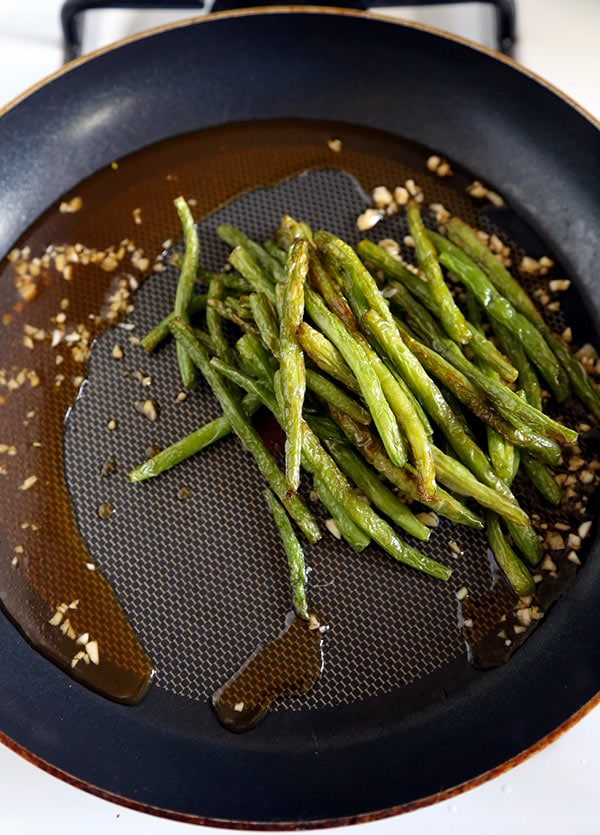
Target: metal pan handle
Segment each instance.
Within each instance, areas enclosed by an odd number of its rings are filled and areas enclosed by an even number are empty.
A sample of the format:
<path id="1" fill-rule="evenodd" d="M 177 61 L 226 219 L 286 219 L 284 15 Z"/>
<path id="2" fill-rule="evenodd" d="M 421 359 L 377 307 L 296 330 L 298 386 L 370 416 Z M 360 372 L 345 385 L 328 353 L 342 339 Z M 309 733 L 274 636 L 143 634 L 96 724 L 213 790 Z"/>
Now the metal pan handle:
<path id="1" fill-rule="evenodd" d="M 204 0 L 66 0 L 62 7 L 61 16 L 64 44 L 64 58 L 66 62 L 81 55 L 82 43 L 82 25 L 84 13 L 90 10 L 115 8 L 122 9 L 157 10 L 197 10 L 206 7 Z M 514 0 L 479 0 L 495 7 L 496 13 L 496 36 L 498 51 L 511 56 L 516 39 L 516 13 Z M 365 10 L 373 8 L 396 7 L 404 5 L 419 6 L 459 4 L 473 0 L 311 0 L 311 5 L 338 7 Z M 220 11 L 261 6 L 281 5 L 281 0 L 221 0 L 215 0 L 210 11 Z"/>

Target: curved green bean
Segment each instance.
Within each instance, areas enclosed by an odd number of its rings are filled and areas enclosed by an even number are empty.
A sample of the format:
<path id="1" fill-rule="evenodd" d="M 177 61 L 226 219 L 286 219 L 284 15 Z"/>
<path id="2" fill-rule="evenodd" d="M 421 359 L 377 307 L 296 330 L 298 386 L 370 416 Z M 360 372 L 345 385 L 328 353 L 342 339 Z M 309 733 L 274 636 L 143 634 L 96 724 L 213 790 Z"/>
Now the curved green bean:
<path id="1" fill-rule="evenodd" d="M 140 341 L 141 346 L 149 353 L 154 352 L 170 334 L 168 324 L 170 320 L 175 315 L 172 310 L 162 321 L 145 335 Z M 196 313 L 206 310 L 208 295 L 205 293 L 192 296 L 191 302 L 188 307 L 188 314 L 191 319 Z"/>
<path id="2" fill-rule="evenodd" d="M 410 499 L 421 501 L 416 476 L 412 468 L 399 468 L 392 464 L 379 441 L 366 427 L 358 425 L 345 415 L 330 408 L 330 413 L 335 422 L 342 430 L 348 440 L 366 460 L 371 466 Z M 448 493 L 438 486 L 437 494 L 433 498 L 422 503 L 439 514 L 457 523 L 477 528 L 483 528 L 483 523 L 480 517 Z"/>
<path id="3" fill-rule="evenodd" d="M 569 394 L 568 382 L 563 370 L 538 329 L 524 316 L 517 311 L 508 300 L 501 296 L 484 274 L 473 262 L 468 263 L 463 252 L 458 257 L 455 253 L 445 250 L 440 255 L 440 262 L 457 276 L 475 295 L 478 301 L 486 310 L 491 319 L 498 321 L 510 330 L 521 343 L 527 355 L 551 388 L 558 401 L 562 402 Z"/>
<path id="4" fill-rule="evenodd" d="M 405 464 L 404 443 L 401 437 L 396 419 L 385 397 L 379 378 L 371 370 L 371 365 L 363 348 L 346 329 L 338 317 L 328 309 L 323 301 L 311 288 L 307 287 L 305 294 L 306 309 L 315 323 L 335 345 L 352 371 L 358 382 L 363 396 L 370 409 L 374 422 L 377 427 L 390 459 L 400 467 Z"/>
<path id="5" fill-rule="evenodd" d="M 174 204 L 181 223 L 184 237 L 185 250 L 177 286 L 174 304 L 174 314 L 188 324 L 190 324 L 189 308 L 193 296 L 200 255 L 200 244 L 191 209 L 183 197 L 179 196 L 175 199 Z M 186 388 L 193 388 L 196 383 L 196 371 L 193 363 L 183 347 L 178 342 L 177 347 L 177 356 L 182 382 Z"/>
<path id="6" fill-rule="evenodd" d="M 303 549 L 294 532 L 287 513 L 275 495 L 269 488 L 263 492 L 281 538 L 288 562 L 290 583 L 293 607 L 298 617 L 308 620 L 309 616 L 307 596 L 307 574 Z"/>
<path id="7" fill-rule="evenodd" d="M 440 321 L 440 307 L 433 298 L 427 282 L 411 271 L 404 265 L 380 247 L 368 240 L 359 241 L 357 249 L 366 264 L 377 270 L 381 270 L 388 280 L 388 286 L 394 299 L 393 293 L 398 291 L 398 286 L 405 287 L 414 296 Z M 476 331 L 472 331 L 469 346 L 474 355 L 488 362 L 501 376 L 505 380 L 512 382 L 517 378 L 517 370 L 492 342 Z"/>
<path id="8" fill-rule="evenodd" d="M 314 487 L 318 495 L 320 500 L 332 518 L 336 525 L 341 536 L 354 551 L 358 553 L 362 552 L 370 543 L 370 538 L 362 528 L 358 527 L 348 514 L 345 507 L 331 492 L 319 476 L 315 475 L 313 479 Z"/>
<path id="9" fill-rule="evenodd" d="M 308 271 L 308 246 L 305 240 L 297 239 L 292 244 L 288 253 L 288 277 L 285 283 L 279 334 L 279 355 L 281 382 L 284 404 L 285 434 L 285 468 L 289 491 L 294 494 L 299 486 L 302 443 L 301 418 L 306 386 L 306 378 L 303 352 L 296 338 L 296 333 L 304 315 L 304 285 Z"/>
<path id="10" fill-rule="evenodd" d="M 486 517 L 486 525 L 488 541 L 497 563 L 504 573 L 511 587 L 521 597 L 531 596 L 535 591 L 535 583 L 529 571 L 512 549 L 503 534 L 498 516 L 493 513 L 488 513 Z"/>
<path id="11" fill-rule="evenodd" d="M 171 331 L 180 344 L 184 345 L 186 350 L 209 384 L 220 403 L 233 428 L 245 447 L 253 456 L 258 466 L 269 485 L 280 499 L 284 501 L 284 505 L 310 542 L 316 542 L 321 536 L 318 526 L 311 513 L 297 495 L 287 496 L 287 484 L 285 476 L 279 469 L 275 460 L 256 431 L 245 416 L 235 395 L 230 391 L 221 375 L 211 363 L 208 354 L 182 320 L 174 317 L 169 326 Z"/>
<path id="12" fill-rule="evenodd" d="M 333 403 L 338 409 L 351 417 L 359 423 L 367 425 L 372 421 L 370 412 L 358 403 L 330 380 L 314 370 L 306 368 L 306 380 L 307 388 L 320 397 L 327 403 Z"/>
<path id="13" fill-rule="evenodd" d="M 472 331 L 460 309 L 456 306 L 454 299 L 444 279 L 438 260 L 436 249 L 423 222 L 418 204 L 412 200 L 408 205 L 406 213 L 411 234 L 414 241 L 419 265 L 427 277 L 430 292 L 439 307 L 441 320 L 450 336 L 458 342 L 464 344 L 468 343 L 472 336 Z"/>
<path id="14" fill-rule="evenodd" d="M 230 420 L 223 415 L 206 424 L 162 450 L 151 458 L 145 461 L 128 474 L 129 481 L 137 483 L 155 477 L 165 472 L 229 434 L 232 430 Z M 250 417 L 256 412 L 261 402 L 257 395 L 249 394 L 242 399 L 242 407 L 246 415 Z"/>

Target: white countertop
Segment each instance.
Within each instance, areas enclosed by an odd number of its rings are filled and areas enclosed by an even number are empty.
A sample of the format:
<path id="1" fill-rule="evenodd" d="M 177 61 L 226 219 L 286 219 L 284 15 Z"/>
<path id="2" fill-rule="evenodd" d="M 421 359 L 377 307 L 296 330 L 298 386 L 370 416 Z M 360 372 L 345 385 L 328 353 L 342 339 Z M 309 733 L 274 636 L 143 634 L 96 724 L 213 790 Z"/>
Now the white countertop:
<path id="1" fill-rule="evenodd" d="M 342 835 L 420 835 L 435 832 L 445 835 L 500 835 L 540 831 L 547 835 L 596 835 L 600 830 L 598 787 L 600 783 L 600 708 L 596 708 L 559 739 L 508 773 L 451 800 L 393 819 L 336 830 Z M 133 812 L 86 794 L 40 771 L 5 747 L 0 746 L 0 832 L 10 835 L 63 835 L 67 832 L 83 830 L 89 835 L 182 835 L 190 826 Z M 520 41 L 517 52 L 518 60 L 565 91 L 596 117 L 600 117 L 600 2 L 592 0 L 518 0 Z M 62 50 L 58 16 L 61 0 L 23 0 L 18 4 L 3 0 L 0 10 L 0 106 L 60 66 Z M 132 29 L 140 22 L 132 12 L 121 13 L 123 24 Z M 444 25 L 450 29 L 457 20 L 454 10 L 444 9 Z M 97 29 L 102 39 L 110 36 L 110 24 L 105 21 Z M 420 19 L 432 20 L 430 11 L 422 12 Z M 410 10 L 405 15 L 415 18 L 417 10 Z"/>

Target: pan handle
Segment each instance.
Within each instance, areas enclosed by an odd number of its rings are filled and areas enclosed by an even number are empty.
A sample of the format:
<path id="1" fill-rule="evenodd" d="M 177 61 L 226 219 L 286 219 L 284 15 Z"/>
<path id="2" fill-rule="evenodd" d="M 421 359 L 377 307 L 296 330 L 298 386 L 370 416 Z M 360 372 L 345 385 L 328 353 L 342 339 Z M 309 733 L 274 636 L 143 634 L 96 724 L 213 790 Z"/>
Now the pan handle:
<path id="1" fill-rule="evenodd" d="M 83 14 L 90 10 L 114 8 L 148 10 L 199 10 L 208 5 L 202 0 L 133 0 L 65 0 L 61 10 L 61 20 L 64 44 L 64 60 L 69 61 L 81 55 Z M 516 39 L 516 13 L 514 0 L 479 0 L 496 7 L 496 30 L 498 51 L 511 56 Z M 404 5 L 417 6 L 461 4 L 473 0 L 311 0 L 311 5 L 342 7 L 361 10 L 367 10 L 371 8 L 396 7 Z M 282 5 L 281 0 L 214 0 L 210 11 L 220 11 L 261 6 Z"/>

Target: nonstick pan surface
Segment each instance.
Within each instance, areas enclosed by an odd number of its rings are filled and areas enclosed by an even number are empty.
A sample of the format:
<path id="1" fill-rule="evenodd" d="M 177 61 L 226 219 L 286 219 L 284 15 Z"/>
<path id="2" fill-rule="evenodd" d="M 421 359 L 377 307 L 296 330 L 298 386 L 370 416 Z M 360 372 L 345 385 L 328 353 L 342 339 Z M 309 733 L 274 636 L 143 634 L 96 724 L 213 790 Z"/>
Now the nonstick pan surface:
<path id="1" fill-rule="evenodd" d="M 598 243 L 598 132 L 587 118 L 547 88 L 504 61 L 448 38 L 364 15 L 307 10 L 226 15 L 138 39 L 74 66 L 5 112 L 0 122 L 2 160 L 2 252 L 6 252 L 52 203 L 111 162 L 167 138 L 229 123 L 295 119 L 327 120 L 382 132 L 437 151 L 502 192 L 529 237 L 547 247 L 575 283 L 591 320 L 581 325 L 592 339 L 599 306 L 591 267 Z M 377 695 L 275 711 L 261 727 L 243 736 L 231 736 L 220 728 L 205 701 L 155 685 L 138 707 L 118 706 L 77 685 L 31 649 L 7 619 L 2 618 L 2 732 L 12 745 L 87 788 L 138 806 L 196 820 L 278 826 L 358 819 L 405 808 L 475 780 L 538 743 L 596 697 L 599 681 L 598 613 L 594 603 L 600 581 L 594 545 L 582 571 L 549 618 L 505 667 L 467 680 L 446 698 L 442 684 L 415 696 L 408 711 L 403 687 L 376 687 Z M 327 155 L 306 167 L 327 169 Z M 279 179 L 299 172 L 282 166 Z M 84 415 L 85 395 L 74 411 Z M 212 210 L 224 199 L 215 194 Z"/>

